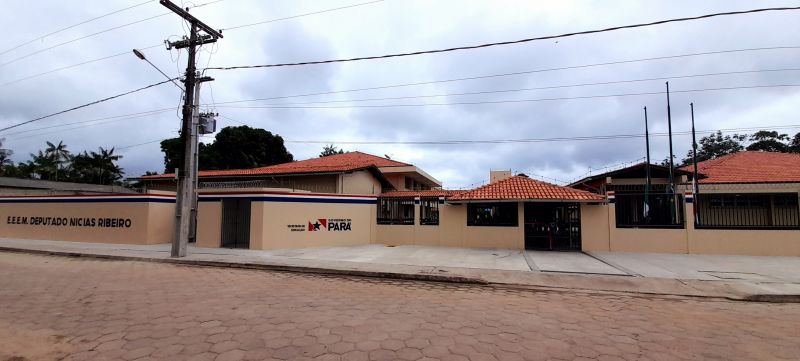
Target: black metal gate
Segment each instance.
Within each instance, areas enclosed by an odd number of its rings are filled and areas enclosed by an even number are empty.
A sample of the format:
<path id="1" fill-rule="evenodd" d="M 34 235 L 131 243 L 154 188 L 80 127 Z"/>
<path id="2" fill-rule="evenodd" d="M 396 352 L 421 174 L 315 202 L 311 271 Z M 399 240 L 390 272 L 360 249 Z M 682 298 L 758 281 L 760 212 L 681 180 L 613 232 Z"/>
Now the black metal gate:
<path id="1" fill-rule="evenodd" d="M 225 248 L 249 248 L 250 238 L 250 225 L 251 203 L 249 199 L 244 199 L 231 198 L 222 200 L 221 242 L 221 246 Z"/>
<path id="2" fill-rule="evenodd" d="M 533 203 L 526 203 L 524 208 L 525 230 L 525 248 L 536 250 L 581 250 L 580 207 L 577 203 Z"/>

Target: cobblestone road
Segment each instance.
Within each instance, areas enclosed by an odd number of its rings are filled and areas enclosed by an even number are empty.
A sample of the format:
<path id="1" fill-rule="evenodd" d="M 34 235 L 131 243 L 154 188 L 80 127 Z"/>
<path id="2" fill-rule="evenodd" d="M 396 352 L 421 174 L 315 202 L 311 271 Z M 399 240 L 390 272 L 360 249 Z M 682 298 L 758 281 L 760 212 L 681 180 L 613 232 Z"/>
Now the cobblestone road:
<path id="1" fill-rule="evenodd" d="M 475 286 L 338 277 L 233 269 L 189 267 L 150 263 L 110 261 L 0 253 L 0 360 L 83 359 L 166 360 L 304 360 L 522 360 L 721 359 L 798 359 L 800 355 L 800 305 L 723 302 L 504 290 Z"/>

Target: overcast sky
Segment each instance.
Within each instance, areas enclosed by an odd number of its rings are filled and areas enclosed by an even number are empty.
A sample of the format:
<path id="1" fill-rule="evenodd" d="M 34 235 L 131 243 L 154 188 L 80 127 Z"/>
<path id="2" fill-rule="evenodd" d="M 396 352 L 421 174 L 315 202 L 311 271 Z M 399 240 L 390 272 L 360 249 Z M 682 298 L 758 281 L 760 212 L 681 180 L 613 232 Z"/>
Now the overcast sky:
<path id="1" fill-rule="evenodd" d="M 348 145 L 345 141 L 421 141 L 544 138 L 644 133 L 642 107 L 648 106 L 651 132 L 666 132 L 666 98 L 663 94 L 590 98 L 586 96 L 664 91 L 664 80 L 467 95 L 451 94 L 668 77 L 672 91 L 800 83 L 800 70 L 679 78 L 686 75 L 800 67 L 800 48 L 727 53 L 636 62 L 498 77 L 224 105 L 215 103 L 443 80 L 722 50 L 800 45 L 800 10 L 733 16 L 475 50 L 370 61 L 282 68 L 206 72 L 217 79 L 202 91 L 203 110 L 220 112 L 219 126 L 246 124 L 282 135 L 295 159 L 315 158 L 323 146 L 302 141 L 329 141 L 346 150 L 358 150 L 415 164 L 443 182 L 445 187 L 472 186 L 486 180 L 490 169 L 509 169 L 551 181 L 576 179 L 594 168 L 637 160 L 645 155 L 644 138 L 527 143 L 438 145 Z M 198 67 L 279 63 L 375 55 L 487 43 L 725 11 L 777 6 L 799 6 L 800 1 L 490 1 L 486 0 L 432 1 L 387 0 L 371 4 L 226 31 L 217 45 L 204 47 L 198 57 Z M 167 83 L 139 93 L 0 133 L 16 161 L 24 161 L 47 141 L 64 141 L 72 152 L 120 146 L 126 176 L 136 176 L 148 170 L 163 171 L 163 158 L 157 140 L 177 136 L 179 120 L 175 109 L 136 118 L 117 118 L 61 127 L 52 126 L 179 106 L 180 89 Z M 150 3 L 55 34 L 0 55 L 0 74 L 0 84 L 61 67 L 178 39 L 186 32 L 177 15 L 166 15 L 30 55 L 36 51 L 106 29 L 165 13 L 156 0 Z M 163 80 L 163 76 L 131 53 L 0 86 L 0 126 L 6 126 Z M 671 95 L 673 131 L 690 131 L 689 102 L 694 102 L 698 130 L 799 125 L 800 87 L 779 87 L 696 92 L 676 92 Z M 0 52 L 55 30 L 143 1 L 115 0 L 85 2 L 1 0 L 5 36 L 0 39 Z M 226 28 L 361 3 L 369 0 L 291 1 L 224 0 L 190 11 L 214 28 Z M 157 47 L 143 51 L 149 59 L 170 76 L 178 76 L 186 66 L 186 53 Z M 652 137 L 652 161 L 660 161 L 668 155 L 667 137 Z M 451 104 L 458 103 L 584 96 L 580 99 L 486 104 Z M 689 148 L 691 138 L 680 134 L 674 138 L 675 153 L 681 159 Z M 298 109 L 251 108 L 284 103 L 309 103 Z M 356 100 L 444 94 L 438 97 L 363 101 Z M 363 107 L 377 105 L 444 104 L 421 106 Z M 794 135 L 800 127 L 781 130 Z"/>

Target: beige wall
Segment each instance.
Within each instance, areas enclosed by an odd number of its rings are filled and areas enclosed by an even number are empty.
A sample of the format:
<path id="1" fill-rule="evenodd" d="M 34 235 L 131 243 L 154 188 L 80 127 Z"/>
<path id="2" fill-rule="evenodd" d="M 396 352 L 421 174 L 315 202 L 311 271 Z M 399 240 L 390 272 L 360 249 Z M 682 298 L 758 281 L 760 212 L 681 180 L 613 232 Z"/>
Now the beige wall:
<path id="1" fill-rule="evenodd" d="M 770 256 L 800 256 L 800 230 L 731 230 L 709 229 L 695 229 L 693 222 L 687 222 L 689 253 L 706 254 L 724 254 Z M 686 213 L 693 214 L 693 204 L 687 204 Z"/>
<path id="2" fill-rule="evenodd" d="M 40 199 L 36 202 L 0 203 L 0 236 L 12 238 L 127 244 L 154 244 L 170 242 L 175 203 L 148 202 L 146 196 L 137 196 L 144 200 L 140 202 L 88 202 L 74 203 L 65 201 L 76 198 L 66 197 Z M 34 225 L 34 217 L 57 218 L 62 221 L 66 220 L 65 225 Z M 115 227 L 99 226 L 102 219 L 117 219 L 130 220 L 129 227 L 121 226 Z M 96 223 L 83 226 L 71 222 L 85 221 L 87 219 Z M 27 224 L 17 224 L 23 222 L 22 216 Z M 34 197 L 24 197 L 29 200 Z M 87 199 L 84 195 L 81 199 Z"/>
<path id="3" fill-rule="evenodd" d="M 332 202 L 340 198 L 350 199 L 336 194 L 326 195 L 303 193 L 278 194 L 267 190 L 250 190 L 253 200 L 251 200 L 250 248 L 263 250 L 289 248 L 324 247 L 345 245 L 370 244 L 374 238 L 376 213 L 376 205 L 374 200 L 359 198 L 369 203 L 325 203 L 318 200 L 328 200 Z M 198 247 L 220 247 L 222 207 L 220 201 L 203 201 L 201 196 L 198 215 Z M 309 222 L 314 223 L 319 219 L 330 220 L 349 220 L 350 230 L 331 230 L 308 231 L 307 226 Z M 294 201 L 266 200 L 257 197 L 271 196 L 288 197 Z M 224 197 L 224 193 L 239 192 L 243 190 L 224 190 L 220 196 Z M 312 197 L 313 199 L 305 202 L 299 197 Z"/>
<path id="4" fill-rule="evenodd" d="M 609 206 L 599 204 L 583 204 L 580 206 L 581 226 L 581 238 L 582 250 L 587 251 L 610 251 L 609 226 Z"/>
<path id="5" fill-rule="evenodd" d="M 293 248 L 324 247 L 365 244 L 371 243 L 373 229 L 372 225 L 375 221 L 376 204 L 307 203 L 283 202 L 253 202 L 253 206 L 251 230 L 251 249 L 270 249 Z M 300 231 L 292 231 L 289 225 L 307 226 L 309 222 L 314 223 L 319 219 L 331 220 L 342 219 L 349 220 L 351 230 L 330 230 L 308 231 L 305 227 Z M 263 226 L 262 232 L 254 225 L 260 221 Z"/>
<path id="6" fill-rule="evenodd" d="M 419 225 L 419 205 L 415 205 L 415 225 L 377 225 L 375 243 L 395 245 L 414 245 L 481 248 L 524 249 L 524 204 L 518 201 L 518 227 L 489 227 L 467 226 L 467 204 L 439 204 L 440 220 L 439 225 Z"/>
<path id="7" fill-rule="evenodd" d="M 368 171 L 359 171 L 351 173 L 347 173 L 340 175 L 340 187 L 338 193 L 345 194 L 374 195 L 379 195 L 382 191 L 382 187 L 380 182 Z"/>
<path id="8" fill-rule="evenodd" d="M 197 235 L 196 244 L 198 247 L 219 248 L 221 245 L 221 225 L 222 209 L 221 202 L 217 201 L 214 202 L 198 201 L 197 226 Z"/>
<path id="9" fill-rule="evenodd" d="M 721 229 L 695 229 L 691 216 L 694 212 L 693 204 L 687 203 L 684 208 L 687 216 L 686 229 L 616 228 L 615 204 L 583 205 L 581 209 L 582 241 L 582 250 L 587 251 L 642 252 L 671 253 L 714 254 L 788 256 L 800 256 L 800 230 L 743 230 Z M 717 185 L 701 188 L 707 193 L 773 193 L 792 192 L 798 185 L 770 185 Z"/>

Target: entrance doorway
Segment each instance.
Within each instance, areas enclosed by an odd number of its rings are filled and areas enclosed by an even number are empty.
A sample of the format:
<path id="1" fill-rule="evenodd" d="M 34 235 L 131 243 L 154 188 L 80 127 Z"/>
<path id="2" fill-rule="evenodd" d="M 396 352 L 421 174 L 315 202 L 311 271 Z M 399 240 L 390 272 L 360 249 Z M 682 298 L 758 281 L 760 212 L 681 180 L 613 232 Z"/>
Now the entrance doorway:
<path id="1" fill-rule="evenodd" d="M 250 225 L 251 203 L 249 199 L 228 198 L 222 200 L 221 242 L 221 247 L 226 248 L 239 248 L 248 249 L 250 242 Z"/>
<path id="2" fill-rule="evenodd" d="M 565 251 L 570 250 L 581 251 L 580 208 L 578 203 L 560 203 L 536 202 L 534 203 L 525 203 L 524 210 L 524 222 L 525 248 L 533 250 L 560 250 Z"/>

